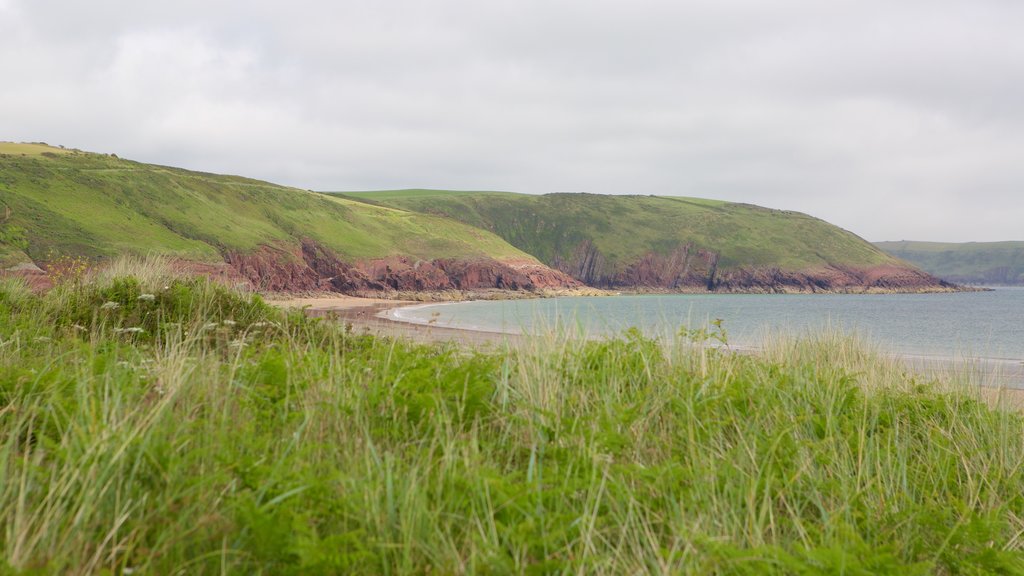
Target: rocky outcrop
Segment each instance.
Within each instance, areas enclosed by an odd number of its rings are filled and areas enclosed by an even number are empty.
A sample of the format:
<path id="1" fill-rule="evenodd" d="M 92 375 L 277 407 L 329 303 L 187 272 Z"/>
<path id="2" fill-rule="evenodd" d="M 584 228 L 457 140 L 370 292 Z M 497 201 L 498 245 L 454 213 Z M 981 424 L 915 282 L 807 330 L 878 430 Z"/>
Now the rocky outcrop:
<path id="1" fill-rule="evenodd" d="M 554 267 L 591 286 L 600 288 L 648 291 L 686 292 L 705 291 L 746 293 L 787 292 L 912 292 L 953 290 L 957 287 L 914 268 L 895 265 L 883 265 L 862 268 L 831 266 L 795 271 L 771 267 L 755 267 L 721 268 L 718 253 L 687 244 L 678 246 L 667 254 L 648 253 L 619 271 L 608 270 L 605 258 L 591 241 L 586 240 L 577 245 L 569 259 L 554 258 Z"/>
<path id="2" fill-rule="evenodd" d="M 712 290 L 720 292 L 798 292 L 802 293 L 829 292 L 867 293 L 874 292 L 937 292 L 958 290 L 959 287 L 935 278 L 919 270 L 889 265 L 864 268 L 828 267 L 798 272 L 786 271 L 775 268 L 741 268 L 721 274 L 715 281 Z"/>
<path id="3" fill-rule="evenodd" d="M 555 260 L 557 270 L 530 259 L 501 261 L 485 258 L 419 260 L 403 256 L 347 262 L 319 243 L 305 239 L 298 247 L 263 246 L 251 252 L 226 252 L 222 263 L 174 260 L 171 265 L 182 272 L 207 276 L 232 284 L 247 284 L 256 290 L 274 292 L 329 291 L 352 294 L 397 291 L 405 292 L 502 290 L 525 291 L 576 289 L 585 286 L 646 292 L 801 293 L 826 292 L 926 292 L 959 290 L 958 286 L 937 279 L 917 269 L 894 264 L 863 268 L 828 266 L 808 270 L 794 271 L 771 267 L 721 268 L 718 253 L 685 244 L 666 254 L 649 253 L 617 272 L 609 271 L 604 256 L 588 240 L 577 246 L 569 260 Z M 35 289 L 45 289 L 52 285 L 49 274 L 35 267 L 25 266 L 4 270 L 0 276 L 21 276 Z"/>
<path id="4" fill-rule="evenodd" d="M 604 257 L 590 239 L 586 239 L 576 246 L 571 257 L 567 260 L 560 258 L 556 253 L 552 267 L 580 281 L 589 286 L 597 286 L 607 283 L 604 271 L 606 261 Z"/>
<path id="5" fill-rule="evenodd" d="M 238 275 L 245 278 L 257 289 L 268 291 L 335 291 L 345 293 L 364 293 L 370 291 L 426 291 L 495 289 L 529 291 L 579 287 L 580 282 L 565 274 L 533 261 L 521 260 L 504 262 L 488 258 L 422 260 L 401 256 L 352 262 L 343 261 L 325 247 L 306 239 L 297 250 L 264 246 L 250 253 L 232 252 L 225 254 L 225 260 Z"/>
<path id="6" fill-rule="evenodd" d="M 34 292 L 42 292 L 48 290 L 53 287 L 53 282 L 49 275 L 43 270 L 33 264 L 29 266 L 21 265 L 0 270 L 0 278 L 18 278 L 25 282 L 25 285 Z"/>

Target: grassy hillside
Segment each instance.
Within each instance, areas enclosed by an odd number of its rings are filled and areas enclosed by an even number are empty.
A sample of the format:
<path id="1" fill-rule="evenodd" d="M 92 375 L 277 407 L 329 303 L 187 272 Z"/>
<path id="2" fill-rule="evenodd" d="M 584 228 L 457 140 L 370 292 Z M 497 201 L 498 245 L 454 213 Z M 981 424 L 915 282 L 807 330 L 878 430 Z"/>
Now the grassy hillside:
<path id="1" fill-rule="evenodd" d="M 301 238 L 314 239 L 344 258 L 362 259 L 401 255 L 426 259 L 456 257 L 530 258 L 489 232 L 442 218 L 362 203 L 240 177 L 215 175 L 129 161 L 112 156 L 71 151 L 42 145 L 0 143 L 0 220 L 10 213 L 0 226 L 0 261 L 10 265 L 23 252 L 36 261 L 47 259 L 50 252 L 98 257 L 124 253 L 159 253 L 199 260 L 218 260 L 225 250 L 249 251 L 263 245 L 293 245 Z"/>
<path id="2" fill-rule="evenodd" d="M 889 253 L 908 261 L 936 276 L 956 282 L 1024 285 L 1024 242 L 958 243 L 947 243 L 900 241 L 898 242 L 879 242 L 874 244 Z"/>
<path id="3" fill-rule="evenodd" d="M 607 342 L 538 337 L 527 347 L 484 352 L 380 340 L 348 332 L 337 322 L 320 322 L 270 309 L 258 299 L 201 281 L 169 278 L 153 270 L 139 278 L 102 278 L 35 296 L 13 282 L 0 285 L 0 574 L 881 574 L 1018 574 L 1024 572 L 1024 423 L 1019 414 L 990 408 L 969 387 L 924 378 L 841 336 L 774 344 L 759 355 L 733 354 L 681 341 L 653 341 L 631 333 Z"/>
<path id="4" fill-rule="evenodd" d="M 615 271 L 651 252 L 665 254 L 684 243 L 719 253 L 721 267 L 768 266 L 798 270 L 830 265 L 863 267 L 895 263 L 894 259 L 853 234 L 818 219 L 799 213 L 718 201 L 677 197 L 553 194 L 539 196 L 498 192 L 467 192 L 415 190 L 345 193 L 345 197 L 432 214 L 441 214 L 491 231 L 550 265 L 557 258 L 568 259 L 582 242 L 591 241 Z"/>

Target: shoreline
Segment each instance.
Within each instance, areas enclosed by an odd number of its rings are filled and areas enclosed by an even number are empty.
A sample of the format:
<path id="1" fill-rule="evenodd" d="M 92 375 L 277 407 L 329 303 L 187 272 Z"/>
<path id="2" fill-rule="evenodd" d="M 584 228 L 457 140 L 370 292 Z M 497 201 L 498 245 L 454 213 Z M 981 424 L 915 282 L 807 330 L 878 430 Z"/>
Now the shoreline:
<path id="1" fill-rule="evenodd" d="M 530 337 L 521 333 L 492 331 L 461 326 L 457 327 L 403 319 L 396 312 L 402 309 L 451 304 L 456 302 L 428 302 L 408 300 L 392 300 L 346 296 L 333 296 L 270 301 L 272 305 L 289 308 L 303 308 L 311 317 L 332 318 L 344 322 L 356 333 L 406 339 L 419 343 L 449 343 L 482 347 L 525 344 Z M 1024 362 L 1012 359 L 961 358 L 912 354 L 888 354 L 889 357 L 901 363 L 910 370 L 924 376 L 967 375 L 988 401 L 1001 396 L 1015 409 L 1024 410 Z M 733 351 L 756 354 L 760 348 L 732 346 Z"/>
<path id="2" fill-rule="evenodd" d="M 269 304 L 285 308 L 302 308 L 308 316 L 320 318 L 333 318 L 350 326 L 352 331 L 356 333 L 397 338 L 405 338 L 420 343 L 438 343 L 451 342 L 475 345 L 518 342 L 524 341 L 522 335 L 510 333 L 468 329 L 402 320 L 391 317 L 389 312 L 397 309 L 450 304 L 456 302 L 427 302 L 411 300 L 391 300 L 350 296 L 299 298 L 284 300 L 268 300 Z"/>

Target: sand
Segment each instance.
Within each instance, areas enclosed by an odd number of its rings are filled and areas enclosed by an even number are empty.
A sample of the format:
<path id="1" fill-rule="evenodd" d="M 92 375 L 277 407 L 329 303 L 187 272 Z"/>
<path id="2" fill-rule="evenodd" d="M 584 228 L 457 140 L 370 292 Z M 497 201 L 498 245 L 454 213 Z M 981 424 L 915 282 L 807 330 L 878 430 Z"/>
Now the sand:
<path id="1" fill-rule="evenodd" d="M 353 331 L 388 337 L 403 338 L 422 343 L 451 342 L 460 344 L 487 345 L 521 342 L 523 336 L 512 334 L 471 330 L 424 324 L 417 324 L 393 319 L 387 314 L 391 309 L 426 304 L 421 302 L 354 297 L 350 296 L 323 297 L 299 298 L 284 300 L 269 300 L 270 304 L 286 308 L 305 308 L 307 314 L 314 317 L 335 317 L 340 321 L 350 325 Z"/>

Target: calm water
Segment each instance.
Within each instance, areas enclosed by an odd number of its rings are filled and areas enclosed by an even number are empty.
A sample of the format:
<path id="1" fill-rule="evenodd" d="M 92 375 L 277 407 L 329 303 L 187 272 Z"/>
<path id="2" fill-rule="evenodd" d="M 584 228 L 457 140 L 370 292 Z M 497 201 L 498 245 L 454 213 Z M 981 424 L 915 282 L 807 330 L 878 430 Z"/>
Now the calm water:
<path id="1" fill-rule="evenodd" d="M 883 349 L 904 354 L 949 357 L 975 357 L 1024 361 L 1024 288 L 1003 288 L 990 292 L 912 295 L 665 295 L 563 298 L 534 300 L 472 302 L 419 306 L 393 311 L 395 319 L 492 331 L 523 332 L 549 328 L 559 323 L 577 326 L 591 334 L 613 334 L 634 326 L 653 336 L 675 333 L 680 326 L 700 327 L 715 319 L 722 319 L 731 344 L 757 347 L 766 333 L 801 334 L 829 327 L 859 334 L 882 345 Z"/>

